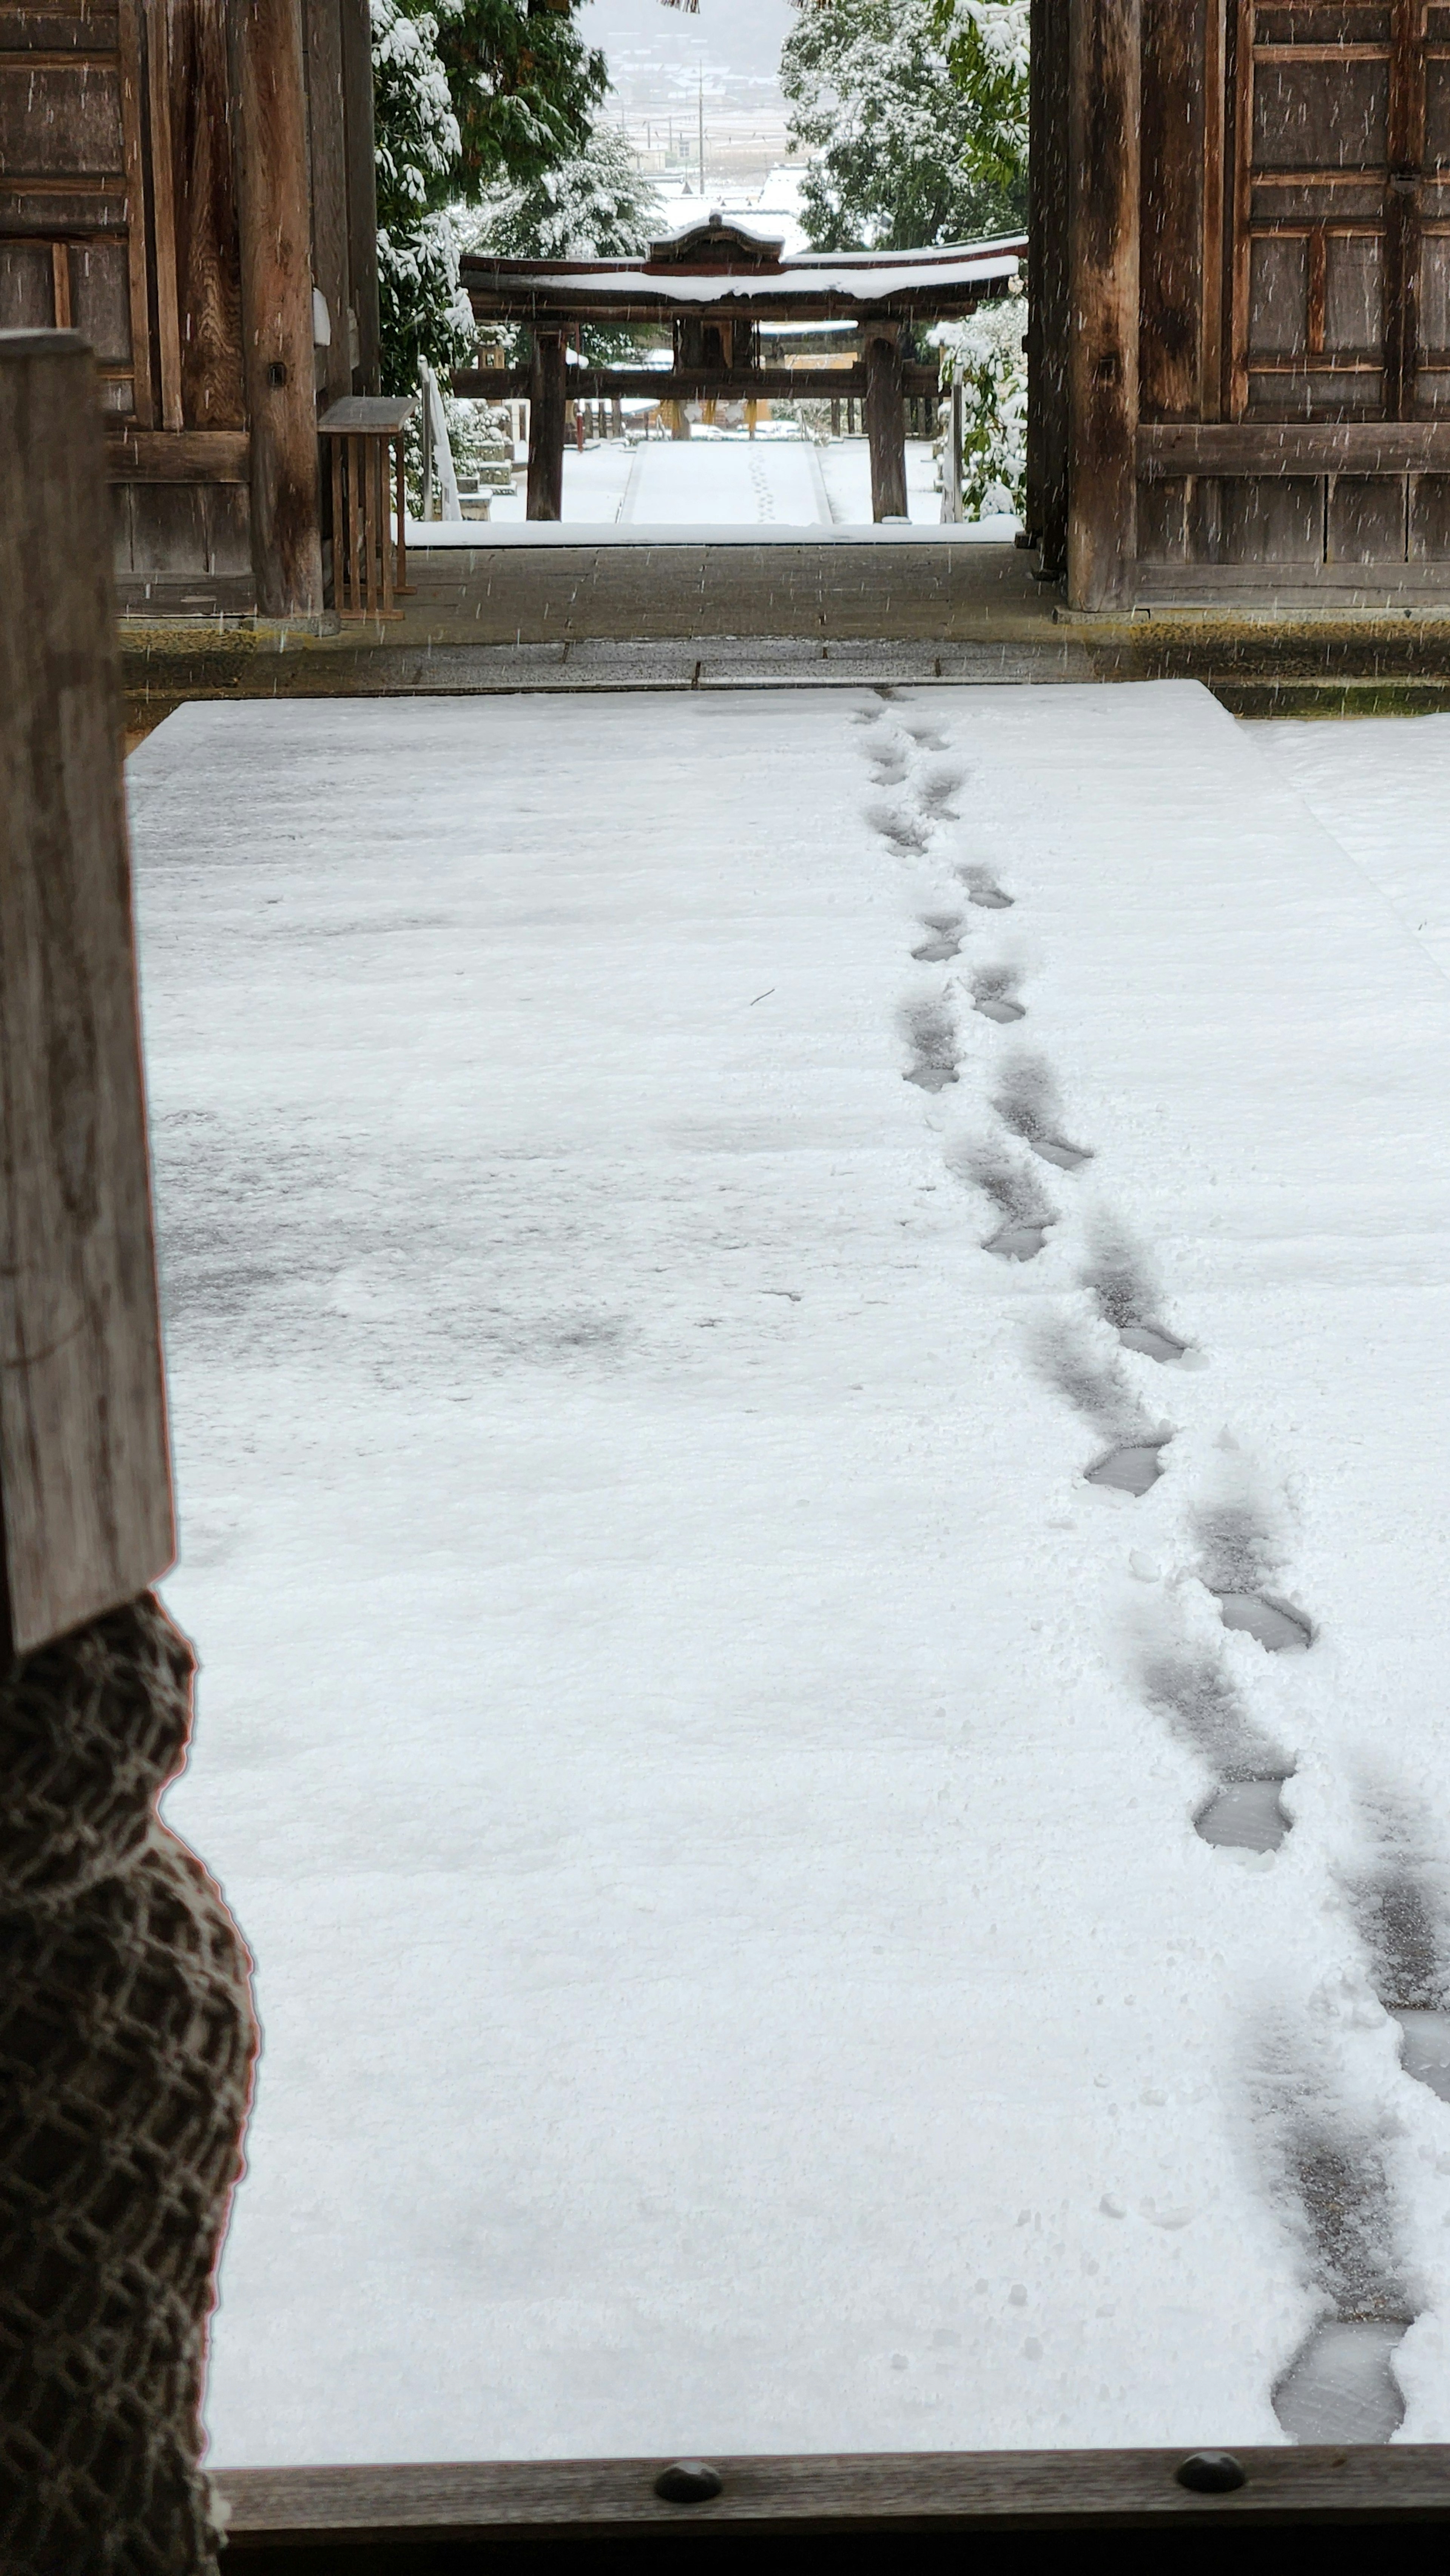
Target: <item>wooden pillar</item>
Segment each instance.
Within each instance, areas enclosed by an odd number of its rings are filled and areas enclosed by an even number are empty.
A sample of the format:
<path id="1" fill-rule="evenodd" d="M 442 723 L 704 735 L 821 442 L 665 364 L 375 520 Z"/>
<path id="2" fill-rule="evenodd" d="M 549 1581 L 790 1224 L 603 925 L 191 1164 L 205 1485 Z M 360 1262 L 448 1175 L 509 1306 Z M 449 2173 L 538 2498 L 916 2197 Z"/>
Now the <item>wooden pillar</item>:
<path id="1" fill-rule="evenodd" d="M 871 323 L 863 329 L 863 355 L 865 378 L 864 413 L 869 449 L 873 521 L 907 517 L 903 386 L 898 327 L 895 323 Z"/>
<path id="2" fill-rule="evenodd" d="M 316 409 L 314 389 L 306 118 L 299 0 L 233 0 L 234 87 L 238 120 L 238 189 L 244 366 L 249 431 L 253 569 L 259 610 L 270 617 L 316 614 L 323 606 Z"/>
<path id="3" fill-rule="evenodd" d="M 121 763 L 121 709 L 110 570 L 112 546 L 99 398 L 90 353 L 77 333 L 0 333 L 0 599 L 0 1131 L 0 1665 L 145 1590 L 173 1560 L 172 1514 L 151 1226 Z"/>
<path id="4" fill-rule="evenodd" d="M 328 306 L 330 344 L 320 352 L 318 400 L 324 409 L 353 393 L 349 321 L 350 308 L 347 134 L 343 66 L 341 0 L 303 0 L 303 26 L 306 56 L 313 280 Z"/>
<path id="5" fill-rule="evenodd" d="M 566 403 L 566 361 L 564 333 L 558 329 L 534 331 L 530 392 L 530 415 L 526 513 L 527 519 L 558 522 L 562 519 L 563 479 Z"/>
<path id="6" fill-rule="evenodd" d="M 1040 553 L 1043 573 L 1061 574 L 1066 566 L 1067 365 L 1069 297 L 1068 83 L 1071 0 L 1032 0 L 1029 169 L 1030 201 L 1027 276 L 1028 380 L 1026 537 Z"/>
<path id="7" fill-rule="evenodd" d="M 1422 0 L 1393 0 L 1385 260 L 1385 415 L 1406 421 L 1416 417 L 1420 334 L 1419 293 L 1422 252 L 1422 201 L 1427 119 L 1426 13 Z"/>
<path id="8" fill-rule="evenodd" d="M 1073 0 L 1069 65 L 1070 279 L 1068 349 L 1068 597 L 1071 607 L 1093 611 L 1128 605 L 1134 594 L 1136 575 L 1136 448 L 1138 396 L 1141 46 L 1141 0 Z"/>
<path id="9" fill-rule="evenodd" d="M 381 394 L 374 111 L 369 0 L 339 0 L 347 167 L 348 255 L 350 301 L 357 337 L 354 379 L 346 390 L 369 395 Z"/>

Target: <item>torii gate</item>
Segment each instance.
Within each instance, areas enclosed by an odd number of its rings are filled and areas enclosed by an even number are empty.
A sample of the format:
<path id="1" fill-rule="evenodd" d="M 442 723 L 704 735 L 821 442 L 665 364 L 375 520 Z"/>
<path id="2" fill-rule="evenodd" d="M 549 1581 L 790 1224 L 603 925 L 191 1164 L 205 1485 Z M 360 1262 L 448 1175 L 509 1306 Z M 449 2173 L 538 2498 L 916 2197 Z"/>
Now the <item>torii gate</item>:
<path id="1" fill-rule="evenodd" d="M 907 328 L 959 316 L 1009 292 L 1027 250 L 1026 237 L 960 249 L 783 256 L 783 243 L 714 214 L 652 244 L 646 257 L 557 261 L 472 257 L 461 262 L 461 278 L 479 322 L 525 322 L 534 342 L 530 368 L 460 370 L 452 379 L 459 395 L 488 398 L 527 394 L 532 405 L 527 516 L 541 521 L 561 518 L 566 399 L 644 395 L 653 400 L 819 396 L 863 400 L 870 450 L 874 519 L 907 516 L 903 404 L 906 395 L 936 395 L 938 369 L 904 362 L 900 343 Z M 759 347 L 761 322 L 843 320 L 856 324 L 859 361 L 850 369 L 762 368 Z M 673 365 L 668 369 L 569 366 L 567 340 L 582 322 L 618 329 L 645 324 L 673 329 Z"/>

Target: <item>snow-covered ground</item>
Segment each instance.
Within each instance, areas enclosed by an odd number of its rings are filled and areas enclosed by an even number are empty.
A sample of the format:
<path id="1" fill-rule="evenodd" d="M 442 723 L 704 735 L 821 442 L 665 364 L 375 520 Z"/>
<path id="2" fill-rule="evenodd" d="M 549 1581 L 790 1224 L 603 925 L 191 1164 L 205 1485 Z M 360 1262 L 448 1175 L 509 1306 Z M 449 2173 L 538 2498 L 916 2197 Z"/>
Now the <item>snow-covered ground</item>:
<path id="1" fill-rule="evenodd" d="M 797 438 L 712 435 L 697 430 L 688 442 L 651 439 L 632 445 L 611 441 L 565 451 L 562 527 L 619 527 L 642 536 L 659 528 L 789 530 L 871 526 L 869 457 L 864 439 L 844 439 L 821 446 Z M 939 527 L 941 495 L 934 482 L 936 466 L 930 441 L 907 442 L 908 513 L 913 524 Z M 491 540 L 479 523 L 408 522 L 409 545 L 474 545 Z M 523 471 L 516 490 L 493 501 L 488 528 L 526 529 Z M 998 520 L 981 527 L 988 541 L 1010 541 L 1016 524 Z M 971 533 L 958 528 L 945 532 L 957 540 Z"/>
<path id="2" fill-rule="evenodd" d="M 1441 2099 L 1447 1891 L 1450 989 L 1355 758 L 1416 773 L 1426 885 L 1450 766 L 1445 727 L 1254 733 L 1190 685 L 187 706 L 129 765 L 183 1553 L 166 1595 L 203 1655 L 195 1755 L 168 1811 L 217 1871 L 255 1948 L 267 2053 L 224 2273 L 209 2401 L 216 2462 L 1384 2438 L 1450 2439 L 1450 2105 Z"/>

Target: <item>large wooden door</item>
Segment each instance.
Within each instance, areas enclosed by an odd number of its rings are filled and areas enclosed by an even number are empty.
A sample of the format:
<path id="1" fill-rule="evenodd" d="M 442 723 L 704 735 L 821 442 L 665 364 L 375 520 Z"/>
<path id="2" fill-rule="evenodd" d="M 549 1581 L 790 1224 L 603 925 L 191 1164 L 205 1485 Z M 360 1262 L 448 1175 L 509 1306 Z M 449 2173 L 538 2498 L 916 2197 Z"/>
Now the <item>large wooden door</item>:
<path id="1" fill-rule="evenodd" d="M 1235 0 L 1231 53 L 1233 164 L 1228 417 L 1250 421 L 1412 420 L 1450 409 L 1450 0 Z"/>

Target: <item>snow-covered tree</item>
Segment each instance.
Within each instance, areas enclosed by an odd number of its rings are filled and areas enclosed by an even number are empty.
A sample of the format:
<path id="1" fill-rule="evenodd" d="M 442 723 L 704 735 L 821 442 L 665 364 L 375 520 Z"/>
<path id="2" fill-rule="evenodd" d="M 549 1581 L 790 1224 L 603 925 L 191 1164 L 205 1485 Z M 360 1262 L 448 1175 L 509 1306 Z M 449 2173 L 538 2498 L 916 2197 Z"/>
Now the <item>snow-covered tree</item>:
<path id="1" fill-rule="evenodd" d="M 624 134 L 608 124 L 599 124 L 581 148 L 523 184 L 501 181 L 481 193 L 468 228 L 469 244 L 504 256 L 568 259 L 642 254 L 659 225 L 661 210 L 657 193 Z"/>
<path id="2" fill-rule="evenodd" d="M 963 505 L 968 518 L 1005 505 L 1022 515 L 1026 497 L 1027 363 L 1023 348 L 1027 318 L 1026 300 L 1020 293 L 986 304 L 961 321 L 940 325 L 929 335 L 940 355 L 943 386 L 961 383 L 964 392 Z"/>
<path id="3" fill-rule="evenodd" d="M 987 236 L 1017 227 L 1025 219 L 1028 0 L 803 0 L 780 60 L 782 86 L 792 111 L 791 140 L 812 156 L 802 203 L 810 238 L 819 248 L 906 247 Z"/>
<path id="4" fill-rule="evenodd" d="M 421 355 L 443 372 L 465 360 L 472 345 L 472 316 L 458 286 L 459 230 L 453 209 L 503 180 L 523 185 L 585 148 L 596 108 L 608 84 L 604 56 L 586 44 L 573 21 L 583 0 L 427 0 L 371 0 L 379 215 L 380 292 L 384 383 L 388 390 L 411 390 Z"/>

